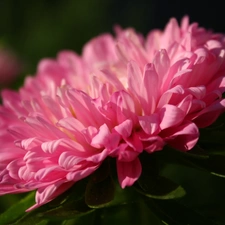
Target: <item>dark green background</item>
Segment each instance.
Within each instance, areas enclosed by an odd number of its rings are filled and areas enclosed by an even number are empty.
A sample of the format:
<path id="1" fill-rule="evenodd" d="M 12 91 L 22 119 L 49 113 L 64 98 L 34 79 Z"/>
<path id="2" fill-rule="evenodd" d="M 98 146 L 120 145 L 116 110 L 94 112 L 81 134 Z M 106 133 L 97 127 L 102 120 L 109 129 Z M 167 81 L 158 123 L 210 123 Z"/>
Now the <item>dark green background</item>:
<path id="1" fill-rule="evenodd" d="M 145 34 L 150 30 L 154 28 L 163 28 L 171 17 L 176 17 L 179 21 L 185 14 L 190 16 L 190 20 L 199 22 L 201 26 L 212 29 L 218 32 L 225 31 L 223 7 L 222 1 L 204 1 L 200 2 L 192 0 L 187 1 L 139 0 L 42 0 L 35 1 L 25 0 L 0 0 L 0 40 L 14 50 L 23 59 L 26 64 L 24 74 L 31 73 L 35 73 L 36 66 L 39 60 L 44 57 L 55 57 L 58 52 L 63 49 L 71 49 L 80 53 L 83 45 L 91 38 L 103 32 L 112 32 L 114 24 L 119 24 L 123 27 L 132 26 L 137 30 Z"/>
<path id="2" fill-rule="evenodd" d="M 224 2 L 222 5 L 220 1 L 205 1 L 199 2 L 195 0 L 186 1 L 140 0 L 136 1 L 132 0 L 47 0 L 39 0 L 33 1 L 29 0 L 0 0 L 0 41 L 7 46 L 15 51 L 25 64 L 24 70 L 19 81 L 20 85 L 23 79 L 26 74 L 34 74 L 39 60 L 46 57 L 55 57 L 60 50 L 71 49 L 80 53 L 83 45 L 89 40 L 97 35 L 106 32 L 113 32 L 113 26 L 118 24 L 125 28 L 130 26 L 134 27 L 137 31 L 147 34 L 150 29 L 157 28 L 163 28 L 171 17 L 175 17 L 179 20 L 185 15 L 190 15 L 191 22 L 197 21 L 202 26 L 217 32 L 225 32 Z M 197 173 L 189 169 L 182 168 L 177 171 L 175 167 L 167 167 L 166 175 L 186 187 L 189 193 L 186 199 L 187 203 L 194 206 L 205 204 L 205 206 L 215 208 L 215 214 L 219 213 L 218 217 L 224 220 L 223 212 L 220 211 L 223 204 L 225 183 L 223 179 L 201 172 Z M 0 206 L 2 211 L 20 199 L 21 195 L 5 196 L 0 198 Z M 19 85 L 12 85 L 15 88 Z"/>

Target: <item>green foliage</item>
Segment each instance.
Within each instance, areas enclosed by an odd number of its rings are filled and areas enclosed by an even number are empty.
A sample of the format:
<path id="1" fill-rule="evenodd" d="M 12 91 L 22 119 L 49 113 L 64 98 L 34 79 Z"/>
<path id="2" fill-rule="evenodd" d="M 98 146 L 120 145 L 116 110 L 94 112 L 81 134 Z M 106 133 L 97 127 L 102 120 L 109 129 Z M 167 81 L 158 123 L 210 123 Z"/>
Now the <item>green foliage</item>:
<path id="1" fill-rule="evenodd" d="M 25 210 L 34 204 L 34 193 L 29 194 L 19 201 L 17 201 L 0 215 L 0 224 L 5 225 L 30 225 L 28 224 L 47 225 L 57 224 L 64 225 L 80 225 L 84 224 L 97 225 L 129 224 L 178 225 L 221 225 L 225 223 L 223 195 L 225 184 L 225 146 L 223 142 L 223 138 L 225 134 L 223 125 L 213 125 L 215 126 L 203 131 L 197 146 L 192 150 L 188 152 L 183 152 L 167 147 L 162 151 L 151 154 L 143 153 L 139 156 L 142 166 L 142 173 L 139 179 L 133 186 L 122 190 L 116 181 L 117 179 L 114 159 L 106 159 L 97 171 L 88 177 L 74 184 L 73 187 L 49 203 L 31 212 L 25 213 Z M 5 201 L 7 197 L 1 197 Z M 11 194 L 8 199 L 12 198 Z"/>
<path id="2" fill-rule="evenodd" d="M 155 212 L 155 214 L 161 218 L 164 222 L 165 223 L 169 225 L 212 225 L 216 224 L 215 221 L 210 220 L 207 216 L 203 215 L 181 203 L 177 201 L 169 201 L 156 200 L 152 201 L 150 200 L 146 200 L 145 202 L 148 207 Z"/>
<path id="3" fill-rule="evenodd" d="M 8 224 L 18 218 L 24 215 L 25 210 L 31 205 L 34 204 L 34 193 L 30 193 L 24 198 L 19 201 L 15 204 L 13 205 L 3 213 L 0 216 L 0 224 Z"/>
<path id="4" fill-rule="evenodd" d="M 106 159 L 97 171 L 88 177 L 76 183 L 67 191 L 51 202 L 33 211 L 27 213 L 23 212 L 34 203 L 34 193 L 29 194 L 19 201 L 15 202 L 13 205 L 0 215 L 0 224 L 25 225 L 33 224 L 44 225 L 60 224 L 63 225 L 78 225 L 85 224 L 96 225 L 127 224 L 180 225 L 221 225 L 225 223 L 224 206 L 222 195 L 225 187 L 225 159 L 224 146 L 222 139 L 224 126 L 220 126 L 217 130 L 216 137 L 211 140 L 207 137 L 215 135 L 215 128 L 211 128 L 204 132 L 197 146 L 192 150 L 188 152 L 183 152 L 167 147 L 162 151 L 152 154 L 143 153 L 139 156 L 142 166 L 142 173 L 139 179 L 133 186 L 122 190 L 116 181 L 117 179 L 114 159 Z"/>
<path id="5" fill-rule="evenodd" d="M 165 177 L 164 177 L 159 174 L 160 170 L 160 163 L 157 157 L 153 156 L 155 155 L 150 156 L 144 152 L 141 157 L 142 171 L 142 173 L 137 183 L 136 187 L 138 191 L 151 198 L 160 199 L 171 199 L 183 197 L 185 194 L 185 190 L 179 185 Z"/>
<path id="6" fill-rule="evenodd" d="M 87 185 L 85 193 L 85 201 L 87 205 L 91 208 L 101 208 L 107 205 L 114 199 L 115 187 L 113 180 L 110 174 L 110 170 L 108 161 L 105 161 L 102 165 L 91 177 Z"/>
<path id="7" fill-rule="evenodd" d="M 140 154 L 143 171 L 141 176 L 134 186 L 122 190 L 116 181 L 117 177 L 113 174 L 115 164 L 109 164 L 108 160 L 93 174 L 88 178 L 78 182 L 69 190 L 51 202 L 31 212 L 25 213 L 25 210 L 34 204 L 34 192 L 27 195 L 10 195 L 1 197 L 0 207 L 3 212 L 0 216 L 0 225 L 51 225 L 55 224 L 66 225 L 81 225 L 85 224 L 96 225 L 134 224 L 149 225 L 210 225 L 214 224 L 219 225 L 225 224 L 225 211 L 224 200 L 225 178 L 225 130 L 224 126 L 225 114 L 211 127 L 200 130 L 201 136 L 197 146 L 189 152 L 183 152 L 166 147 L 162 151 L 151 154 Z M 117 21 L 114 18 L 116 11 L 111 9 L 114 1 L 99 0 L 95 1 L 86 0 L 68 1 L 28 1 L 2 0 L 0 8 L 0 32 L 1 43 L 15 50 L 25 63 L 23 76 L 19 77 L 11 87 L 16 89 L 21 86 L 25 75 L 35 73 L 37 64 L 40 59 L 46 57 L 55 57 L 58 51 L 65 49 L 71 49 L 80 53 L 83 46 L 89 39 L 105 31 L 109 32 Z M 123 20 L 122 27 L 131 24 L 140 31 L 139 27 L 147 30 L 142 15 L 135 5 L 126 15 L 122 14 Z M 145 21 L 149 20 L 149 12 Z"/>

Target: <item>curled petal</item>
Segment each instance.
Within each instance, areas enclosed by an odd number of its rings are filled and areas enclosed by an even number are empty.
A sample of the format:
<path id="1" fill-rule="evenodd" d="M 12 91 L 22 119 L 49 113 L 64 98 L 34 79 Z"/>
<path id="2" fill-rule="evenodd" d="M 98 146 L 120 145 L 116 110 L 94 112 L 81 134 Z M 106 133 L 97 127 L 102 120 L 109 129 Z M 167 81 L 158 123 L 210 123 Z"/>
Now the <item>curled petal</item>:
<path id="1" fill-rule="evenodd" d="M 137 179 L 138 179 L 141 174 L 142 168 L 141 169 L 141 164 L 138 158 L 136 158 L 136 159 L 130 162 L 123 162 L 117 161 L 117 170 L 119 182 L 122 188 L 124 188 L 127 186 L 132 186 Z"/>
<path id="2" fill-rule="evenodd" d="M 63 181 L 61 181 L 43 188 L 38 189 L 36 193 L 36 204 L 31 207 L 25 211 L 28 212 L 40 206 L 49 202 L 55 198 L 59 195 L 64 192 L 71 187 L 74 183 L 72 182 L 63 183 Z"/>
<path id="3" fill-rule="evenodd" d="M 149 116 L 143 116 L 139 117 L 139 123 L 142 128 L 143 129 L 145 133 L 152 135 L 158 132 L 160 127 L 159 126 L 159 118 L 158 114 L 153 114 Z"/>
<path id="4" fill-rule="evenodd" d="M 150 154 L 162 150 L 166 144 L 182 151 L 187 151 L 194 147 L 199 137 L 199 129 L 212 124 L 225 109 L 225 101 L 223 97 L 225 90 L 225 35 L 217 34 L 200 27 L 197 23 L 189 24 L 188 16 L 183 18 L 180 28 L 177 22 L 173 17 L 166 26 L 164 31 L 155 30 L 150 33 L 145 41 L 143 36 L 131 28 L 125 29 L 117 27 L 115 38 L 110 34 L 103 34 L 89 41 L 84 47 L 81 56 L 71 51 L 64 51 L 58 54 L 57 59 L 43 59 L 38 66 L 36 76 L 27 77 L 23 86 L 17 91 L 2 90 L 2 103 L 0 110 L 0 195 L 11 193 L 19 193 L 37 190 L 36 203 L 29 211 L 50 201 L 66 190 L 75 182 L 85 178 L 96 171 L 108 157 L 116 158 L 117 164 L 118 177 L 121 187 L 131 186 L 139 178 L 142 168 L 138 157 L 144 151 Z M 0 72 L 1 70 L 1 53 L 0 55 Z"/>
<path id="5" fill-rule="evenodd" d="M 187 151 L 193 148 L 197 142 L 199 137 L 199 132 L 198 128 L 194 123 L 188 122 L 180 126 L 173 128 L 170 129 L 166 135 L 168 137 L 166 138 L 169 145 L 179 150 Z"/>
<path id="6" fill-rule="evenodd" d="M 68 173 L 66 176 L 66 179 L 69 181 L 78 181 L 86 177 L 95 171 L 99 166 L 100 165 L 93 164 L 95 165 L 91 164 L 86 164 L 84 168 L 80 168 L 80 169 L 73 172 L 73 171 Z"/>
<path id="7" fill-rule="evenodd" d="M 160 114 L 159 112 L 161 122 L 160 123 L 160 127 L 162 130 L 167 128 L 172 127 L 176 125 L 179 125 L 183 120 L 185 116 L 185 114 L 182 110 L 175 106 L 171 105 L 166 105 L 160 110 Z"/>
<path id="8" fill-rule="evenodd" d="M 207 107 L 198 113 L 194 119 L 194 121 L 198 126 L 198 127 L 202 128 L 208 126 L 214 122 L 218 117 L 221 113 L 225 111 L 225 99 L 224 99 L 220 101 L 217 101 L 213 104 L 208 107 Z"/>
<path id="9" fill-rule="evenodd" d="M 132 121 L 130 120 L 126 120 L 120 124 L 119 125 L 114 127 L 115 131 L 119 134 L 124 138 L 126 138 L 130 136 L 132 131 L 133 125 Z"/>

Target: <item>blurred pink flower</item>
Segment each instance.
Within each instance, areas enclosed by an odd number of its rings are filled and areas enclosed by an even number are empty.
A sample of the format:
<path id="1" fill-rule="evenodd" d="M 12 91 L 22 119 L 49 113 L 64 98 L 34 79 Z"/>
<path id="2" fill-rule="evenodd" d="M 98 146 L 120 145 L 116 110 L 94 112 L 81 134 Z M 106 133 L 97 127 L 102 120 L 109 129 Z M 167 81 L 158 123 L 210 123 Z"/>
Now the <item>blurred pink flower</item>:
<path id="1" fill-rule="evenodd" d="M 56 60 L 46 59 L 40 62 L 36 76 L 27 78 L 23 87 L 17 92 L 6 90 L 2 92 L 3 104 L 0 109 L 0 141 L 1 145 L 0 160 L 1 179 L 0 186 L 0 194 L 25 192 L 36 189 L 36 204 L 30 210 L 50 201 L 69 188 L 77 181 L 87 176 L 95 171 L 106 157 L 115 157 L 117 161 L 118 178 L 122 188 L 132 185 L 139 177 L 141 173 L 141 166 L 138 156 L 144 151 L 151 153 L 161 150 L 167 144 L 182 151 L 187 151 L 194 147 L 199 137 L 199 128 L 206 127 L 215 121 L 225 108 L 225 102 L 222 98 L 222 94 L 225 90 L 225 65 L 224 58 L 225 48 L 224 35 L 214 34 L 194 24 L 190 25 L 186 16 L 179 27 L 175 19 L 171 19 L 164 32 L 155 30 L 149 33 L 146 40 L 132 29 L 123 30 L 116 26 L 116 39 L 107 33 L 95 38 L 85 45 L 81 56 L 69 51 L 60 52 Z"/>
<path id="2" fill-rule="evenodd" d="M 22 64 L 19 60 L 15 55 L 14 53 L 5 48 L 0 48 L 0 86 L 3 87 L 8 85 L 12 83 L 17 77 L 21 72 L 22 68 Z"/>

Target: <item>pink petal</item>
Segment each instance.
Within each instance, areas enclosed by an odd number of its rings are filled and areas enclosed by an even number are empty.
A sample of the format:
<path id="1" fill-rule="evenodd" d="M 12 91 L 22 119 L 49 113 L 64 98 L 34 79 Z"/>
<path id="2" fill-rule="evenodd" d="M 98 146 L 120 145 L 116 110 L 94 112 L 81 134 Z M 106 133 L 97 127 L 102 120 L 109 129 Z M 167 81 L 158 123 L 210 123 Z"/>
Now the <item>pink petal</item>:
<path id="1" fill-rule="evenodd" d="M 157 133 L 159 130 L 159 118 L 158 114 L 153 114 L 149 116 L 140 116 L 139 119 L 139 123 L 142 128 L 144 131 L 146 133 L 151 135 Z"/>
<path id="2" fill-rule="evenodd" d="M 199 128 L 203 128 L 210 125 L 211 124 L 216 120 L 221 113 L 225 111 L 225 99 L 218 101 L 201 111 L 197 115 L 195 119 L 194 117 L 194 122 L 196 123 Z"/>
<path id="3" fill-rule="evenodd" d="M 114 74 L 112 71 L 106 69 L 102 69 L 101 71 L 102 73 L 105 77 L 107 81 L 108 82 L 112 83 L 112 84 L 117 90 L 121 90 L 124 89 L 123 85 L 118 78 L 115 72 Z"/>
<path id="4" fill-rule="evenodd" d="M 163 93 L 159 100 L 157 107 L 160 108 L 162 108 L 164 105 L 169 104 L 171 103 L 169 102 L 173 102 L 174 99 L 177 100 L 178 96 L 183 95 L 185 92 L 182 86 L 180 85 L 178 85 L 174 87 Z"/>
<path id="5" fill-rule="evenodd" d="M 155 67 L 155 69 L 158 75 L 160 80 L 163 81 L 164 81 L 165 78 L 163 78 L 167 75 L 170 65 L 170 60 L 168 56 L 167 51 L 164 49 L 162 49 L 158 51 L 153 61 L 153 63 Z"/>
<path id="6" fill-rule="evenodd" d="M 119 134 L 124 138 L 126 138 L 130 136 L 133 128 L 133 124 L 131 120 L 129 119 L 127 120 L 126 120 L 118 125 L 114 127 L 115 131 Z"/>
<path id="7" fill-rule="evenodd" d="M 58 57 L 57 58 L 60 65 L 65 68 L 69 71 L 71 71 L 74 75 L 78 74 L 82 74 L 84 71 L 84 64 L 82 58 L 72 51 L 61 51 L 58 55 Z"/>
<path id="8" fill-rule="evenodd" d="M 138 134 L 134 132 L 135 133 L 131 134 L 133 135 L 127 138 L 125 138 L 126 143 L 132 148 L 135 150 L 133 151 L 136 151 L 140 153 L 143 151 L 143 145 L 140 139 L 139 134 Z"/>
<path id="9" fill-rule="evenodd" d="M 133 149 L 132 148 L 127 145 L 129 144 L 120 144 L 120 145 L 116 152 L 114 152 L 114 154 L 116 153 L 116 155 L 113 156 L 118 158 L 116 159 L 121 162 L 130 162 L 134 160 L 138 157 L 139 153 L 140 152 L 133 151 Z"/>
<path id="10" fill-rule="evenodd" d="M 98 133 L 92 138 L 91 145 L 96 148 L 100 148 L 107 145 L 109 137 L 111 133 L 110 133 L 109 129 L 106 124 L 103 124 L 99 129 Z"/>
<path id="11" fill-rule="evenodd" d="M 206 94 L 206 90 L 205 86 L 198 86 L 196 87 L 192 87 L 188 88 L 188 90 L 194 97 L 198 99 L 202 99 L 205 95 Z"/>
<path id="12" fill-rule="evenodd" d="M 61 144 L 62 140 L 63 139 L 57 139 L 59 140 L 50 141 L 42 143 L 41 147 L 44 152 L 51 153 L 51 154 L 55 152 L 59 145 Z"/>
<path id="13" fill-rule="evenodd" d="M 148 138 L 144 138 L 140 139 L 144 142 L 143 144 L 144 146 L 144 150 L 149 153 L 152 153 L 156 151 L 162 150 L 163 148 L 166 144 L 167 143 L 163 140 L 164 139 L 158 136 L 152 136 Z"/>
<path id="14" fill-rule="evenodd" d="M 103 162 L 103 161 L 108 155 L 109 154 L 109 150 L 108 149 L 104 149 L 102 152 L 98 153 L 87 158 L 86 157 L 86 161 L 87 161 L 95 163 L 99 163 Z"/>
<path id="15" fill-rule="evenodd" d="M 141 174 L 142 168 L 141 169 L 141 164 L 138 158 L 137 157 L 134 161 L 130 162 L 123 162 L 117 161 L 117 170 L 119 182 L 122 188 L 124 188 L 127 186 L 132 186 L 137 179 L 138 179 Z"/>
<path id="16" fill-rule="evenodd" d="M 160 116 L 160 127 L 162 130 L 167 128 L 175 126 L 181 123 L 183 120 L 185 116 L 185 113 L 180 109 L 175 106 L 171 105 L 166 105 L 160 110 L 159 114 Z"/>
<path id="17" fill-rule="evenodd" d="M 143 100 L 145 100 L 142 104 L 146 115 L 148 115 L 154 112 L 156 107 L 157 98 L 159 93 L 159 78 L 157 73 L 156 72 L 153 64 L 146 64 L 143 79 L 143 83 L 141 88 L 143 88 L 144 89 L 139 92 L 143 93 L 143 96 L 141 96 L 141 102 L 143 97 Z"/>
<path id="18" fill-rule="evenodd" d="M 136 110 L 136 106 L 134 100 L 128 93 L 124 91 L 119 91 L 121 92 L 117 92 L 117 119 L 119 123 L 121 123 L 128 118 L 132 120 L 134 124 L 137 120 Z"/>
<path id="19" fill-rule="evenodd" d="M 177 127 L 173 128 L 170 129 L 166 135 L 169 136 L 167 141 L 169 145 L 177 149 L 185 151 L 192 149 L 196 144 L 198 140 L 199 136 L 199 132 L 198 128 L 194 123 L 188 122 L 187 123 Z"/>
<path id="20" fill-rule="evenodd" d="M 142 80 L 142 73 L 140 69 L 140 68 L 136 62 L 132 61 L 130 62 L 129 62 L 127 66 L 128 80 L 128 88 L 131 92 L 132 93 L 136 94 L 136 96 L 139 96 L 140 90 L 140 84 Z"/>
<path id="21" fill-rule="evenodd" d="M 100 67 L 104 66 L 105 63 L 110 62 L 114 62 L 117 58 L 115 48 L 115 43 L 112 36 L 108 34 L 105 34 L 93 39 L 86 44 L 83 49 L 83 55 L 82 53 L 85 63 L 86 61 L 87 65 L 91 65 L 95 67 Z"/>
<path id="22" fill-rule="evenodd" d="M 176 19 L 175 18 L 171 18 L 168 24 L 166 25 L 164 33 L 164 39 L 162 41 L 163 45 L 164 43 L 168 43 L 168 46 L 161 46 L 161 48 L 165 48 L 170 46 L 169 45 L 173 43 L 175 41 L 179 41 L 180 37 L 180 31 L 179 26 Z"/>
<path id="23" fill-rule="evenodd" d="M 60 182 L 48 186 L 43 188 L 38 189 L 36 193 L 36 204 L 31 207 L 30 208 L 25 211 L 28 212 L 40 206 L 49 202 L 68 189 L 74 184 L 74 182 L 70 182 L 64 183 L 62 181 L 58 181 Z"/>
<path id="24" fill-rule="evenodd" d="M 59 166 L 65 169 L 66 170 L 74 169 L 72 168 L 75 166 L 82 161 L 84 161 L 84 159 L 77 156 L 72 153 L 74 152 L 67 151 L 66 153 L 66 151 L 62 153 L 59 158 L 58 161 Z"/>
<path id="25" fill-rule="evenodd" d="M 42 182 L 54 181 L 60 179 L 60 178 L 65 176 L 66 172 L 61 168 L 57 165 L 52 165 L 54 166 L 49 166 L 46 168 L 42 168 L 35 173 L 35 179 Z"/>
<path id="26" fill-rule="evenodd" d="M 78 181 L 86 177 L 95 171 L 100 165 L 96 165 L 91 163 L 88 165 L 84 165 L 84 168 L 82 168 L 79 170 L 74 171 L 70 172 L 66 175 L 66 179 L 69 181 Z"/>

